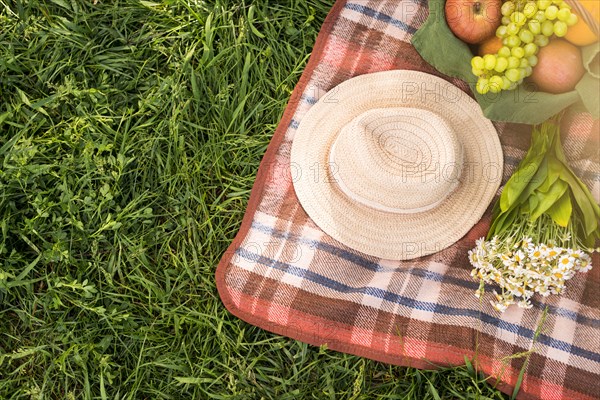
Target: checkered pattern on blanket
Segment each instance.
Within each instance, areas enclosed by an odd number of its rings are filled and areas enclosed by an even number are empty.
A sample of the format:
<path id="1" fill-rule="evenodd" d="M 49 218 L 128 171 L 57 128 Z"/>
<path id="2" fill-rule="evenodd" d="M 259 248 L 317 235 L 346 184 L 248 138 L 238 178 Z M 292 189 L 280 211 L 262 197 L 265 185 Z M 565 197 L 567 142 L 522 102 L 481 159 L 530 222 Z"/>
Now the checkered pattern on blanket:
<path id="1" fill-rule="evenodd" d="M 414 69 L 441 76 L 422 60 L 410 43 L 411 36 L 427 18 L 427 0 L 338 0 L 325 22 L 308 65 L 295 90 L 261 165 L 241 229 L 217 268 L 217 284 L 222 301 L 232 313 L 246 321 L 267 330 L 316 345 L 327 344 L 329 348 L 395 364 L 426 368 L 464 363 L 464 356 L 474 358 L 480 370 L 499 379 L 501 389 L 508 392 L 516 383 L 524 358 L 509 358 L 515 354 L 532 350 L 522 386 L 520 398 L 565 399 L 597 399 L 600 389 L 600 261 L 596 256 L 593 270 L 569 281 L 564 295 L 535 299 L 533 308 L 528 310 L 512 307 L 501 315 L 485 302 L 481 303 L 472 295 L 479 284 L 471 278 L 467 251 L 473 247 L 475 239 L 485 235 L 489 226 L 490 212 L 462 239 L 451 247 L 433 255 L 410 261 L 382 260 L 353 251 L 324 234 L 308 217 L 297 200 L 292 184 L 295 172 L 290 167 L 290 147 L 298 125 L 309 108 L 327 92 L 341 82 L 357 75 L 392 69 Z M 600 143 L 599 122 L 588 114 L 571 110 L 564 117 L 564 147 L 573 168 L 598 197 L 600 193 Z M 504 182 L 528 149 L 530 126 L 496 123 L 505 157 Z M 536 343 L 532 340 L 546 306 L 550 311 Z M 465 82 L 449 79 L 454 84 L 468 92 Z"/>

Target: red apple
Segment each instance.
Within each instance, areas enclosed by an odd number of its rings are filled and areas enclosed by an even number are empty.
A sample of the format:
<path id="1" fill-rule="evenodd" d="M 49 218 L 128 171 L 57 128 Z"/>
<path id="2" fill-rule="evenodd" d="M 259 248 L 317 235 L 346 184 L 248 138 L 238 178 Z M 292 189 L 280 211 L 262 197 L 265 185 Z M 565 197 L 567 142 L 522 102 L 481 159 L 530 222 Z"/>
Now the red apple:
<path id="1" fill-rule="evenodd" d="M 445 14 L 448 25 L 454 34 L 463 41 L 472 44 L 479 43 L 495 34 L 496 29 L 500 25 L 502 17 L 500 9 L 502 4 L 502 0 L 447 0 L 445 7 Z"/>
<path id="2" fill-rule="evenodd" d="M 536 86 L 536 90 L 557 94 L 572 91 L 585 73 L 580 49 L 567 41 L 562 39 L 552 39 L 547 46 L 541 48 L 538 54 L 538 64 L 534 67 L 530 80 Z"/>

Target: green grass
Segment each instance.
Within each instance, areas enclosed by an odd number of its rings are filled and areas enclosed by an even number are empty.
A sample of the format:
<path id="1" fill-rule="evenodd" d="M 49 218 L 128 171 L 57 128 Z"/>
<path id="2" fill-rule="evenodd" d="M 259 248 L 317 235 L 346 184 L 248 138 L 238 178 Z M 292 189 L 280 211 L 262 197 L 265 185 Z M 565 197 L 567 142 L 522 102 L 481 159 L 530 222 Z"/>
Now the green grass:
<path id="1" fill-rule="evenodd" d="M 0 355 L 0 399 L 299 399 L 397 399 L 504 398 L 468 366 L 430 372 L 391 366 L 311 346 L 263 331 L 231 316 L 219 300 L 213 279 L 217 263 L 239 228 L 258 165 L 293 88 L 306 64 L 318 30 L 333 0 L 217 1 L 168 0 L 158 4 L 147 1 L 38 0 L 22 1 L 0 0 Z"/>

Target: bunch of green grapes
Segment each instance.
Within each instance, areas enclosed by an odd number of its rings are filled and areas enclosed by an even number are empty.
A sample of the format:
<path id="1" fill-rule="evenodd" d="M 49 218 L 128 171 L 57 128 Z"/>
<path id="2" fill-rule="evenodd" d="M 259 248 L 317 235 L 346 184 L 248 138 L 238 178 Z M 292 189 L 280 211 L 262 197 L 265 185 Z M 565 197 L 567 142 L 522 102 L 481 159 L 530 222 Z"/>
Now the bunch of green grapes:
<path id="1" fill-rule="evenodd" d="M 502 24 L 497 28 L 496 35 L 501 39 L 503 45 L 497 53 L 473 57 L 471 61 L 472 71 L 478 78 L 476 90 L 483 95 L 489 92 L 497 93 L 503 90 L 513 90 L 527 77 L 531 75 L 533 69 L 538 61 L 537 54 L 540 48 L 547 45 L 551 36 L 562 37 L 566 35 L 568 27 L 576 24 L 578 20 L 577 16 L 571 12 L 570 6 L 564 0 L 507 0 L 502 5 L 501 10 L 502 16 Z"/>

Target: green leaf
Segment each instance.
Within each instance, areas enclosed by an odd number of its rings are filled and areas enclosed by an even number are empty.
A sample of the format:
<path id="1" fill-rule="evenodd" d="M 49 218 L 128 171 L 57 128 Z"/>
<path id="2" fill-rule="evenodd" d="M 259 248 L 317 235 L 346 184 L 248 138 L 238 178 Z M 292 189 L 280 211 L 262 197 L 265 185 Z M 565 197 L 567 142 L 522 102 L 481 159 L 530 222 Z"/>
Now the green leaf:
<path id="1" fill-rule="evenodd" d="M 559 176 L 555 174 L 548 174 L 546 178 L 542 184 L 537 188 L 537 191 L 543 193 L 547 193 L 553 184 L 555 183 Z"/>
<path id="2" fill-rule="evenodd" d="M 71 10 L 71 8 L 67 2 L 63 0 L 51 0 L 53 3 L 58 5 L 68 10 Z"/>
<path id="3" fill-rule="evenodd" d="M 207 384 L 213 382 L 214 380 L 210 378 L 185 377 L 174 377 L 175 380 L 180 384 L 193 384 L 191 385 Z"/>
<path id="4" fill-rule="evenodd" d="M 565 166 L 560 160 L 553 156 L 554 155 L 549 154 L 548 159 L 548 176 L 549 176 L 554 180 L 558 179 L 562 170 L 566 167 Z M 554 183 L 555 182 L 551 181 L 550 184 Z"/>
<path id="5" fill-rule="evenodd" d="M 558 201 L 553 204 L 547 211 L 547 213 L 559 226 L 566 227 L 568 224 L 572 214 L 572 205 L 569 191 L 565 191 L 565 193 L 560 197 Z"/>
<path id="6" fill-rule="evenodd" d="M 528 204 L 527 204 L 529 208 L 527 211 L 530 213 L 537 208 L 537 207 L 539 203 L 538 196 L 534 195 L 528 197 Z"/>
<path id="7" fill-rule="evenodd" d="M 527 186 L 523 191 L 519 197 L 515 204 L 525 204 L 528 200 L 528 199 L 534 192 L 537 189 L 545 183 L 548 177 L 548 158 L 546 155 L 543 159 L 539 166 L 539 167 Z"/>
<path id="8" fill-rule="evenodd" d="M 533 212 L 531 213 L 530 220 L 534 221 L 556 203 L 560 198 L 566 192 L 569 187 L 563 180 L 557 179 L 547 192 L 537 196 L 539 203 Z"/>
<path id="9" fill-rule="evenodd" d="M 525 164 L 519 166 L 516 172 L 511 177 L 506 184 L 503 189 L 500 200 L 500 206 L 503 211 L 507 211 L 517 200 L 530 182 L 533 176 L 535 175 L 543 160 L 545 155 L 541 154 L 534 157 Z"/>
<path id="10" fill-rule="evenodd" d="M 16 89 L 20 97 L 22 102 L 28 106 L 32 105 L 31 104 L 29 99 L 25 93 L 26 92 L 24 92 L 18 88 Z"/>
<path id="11" fill-rule="evenodd" d="M 583 218 L 585 236 L 588 236 L 598 229 L 598 219 L 600 219 L 600 207 L 595 202 L 584 183 L 580 181 L 570 169 L 565 166 L 561 172 L 560 178 L 569 184 L 575 200 Z"/>
<path id="12" fill-rule="evenodd" d="M 493 222 L 488 233 L 487 239 L 489 239 L 505 230 L 508 226 L 512 224 L 519 212 L 518 208 L 511 208 L 509 211 L 500 213 L 497 217 L 493 219 Z"/>
<path id="13" fill-rule="evenodd" d="M 254 25 L 254 20 L 255 6 L 251 5 L 248 12 L 247 17 L 249 25 L 251 30 L 257 37 L 262 38 L 260 39 L 265 38 L 265 35 L 260 32 Z"/>
<path id="14" fill-rule="evenodd" d="M 141 4 L 146 7 L 151 8 L 155 8 L 161 6 L 161 4 L 159 3 L 149 1 L 141 0 L 140 3 Z"/>
<path id="15" fill-rule="evenodd" d="M 470 376 L 475 377 L 475 370 L 470 360 L 468 359 L 466 355 L 464 357 L 465 364 L 467 369 Z"/>

